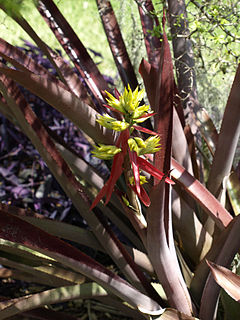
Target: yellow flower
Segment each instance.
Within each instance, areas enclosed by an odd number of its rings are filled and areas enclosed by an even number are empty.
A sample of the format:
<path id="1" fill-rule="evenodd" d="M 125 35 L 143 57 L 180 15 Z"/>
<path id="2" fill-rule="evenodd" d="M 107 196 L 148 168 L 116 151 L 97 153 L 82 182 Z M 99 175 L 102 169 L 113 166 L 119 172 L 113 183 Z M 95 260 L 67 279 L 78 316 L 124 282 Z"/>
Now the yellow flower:
<path id="1" fill-rule="evenodd" d="M 124 121 L 119 121 L 112 117 L 107 114 L 103 114 L 105 115 L 98 117 L 100 118 L 96 120 L 98 123 L 107 128 L 110 129 L 117 131 L 122 131 L 126 129 L 130 126 L 130 124 Z"/>
<path id="2" fill-rule="evenodd" d="M 140 175 L 140 185 L 147 183 L 148 183 L 146 176 Z M 129 182 L 131 185 L 135 185 L 135 181 L 133 176 L 132 176 L 130 177 L 129 178 Z"/>
<path id="3" fill-rule="evenodd" d="M 109 98 L 110 99 L 106 99 L 109 105 L 110 106 L 123 113 L 124 113 L 124 110 L 122 105 L 120 101 L 121 100 L 119 100 L 109 93 L 110 92 L 105 91 Z"/>
<path id="4" fill-rule="evenodd" d="M 147 154 L 154 153 L 160 150 L 160 137 L 158 136 L 150 136 L 149 138 L 144 141 L 145 145 L 145 147 L 139 149 L 138 155 L 142 155 Z"/>
<path id="5" fill-rule="evenodd" d="M 100 159 L 108 160 L 113 158 L 117 153 L 121 152 L 121 148 L 117 148 L 116 146 L 110 145 L 99 144 L 99 146 L 94 146 L 94 150 L 92 152 L 93 156 L 94 156 Z"/>
<path id="6" fill-rule="evenodd" d="M 133 117 L 133 119 L 137 121 L 135 122 L 142 122 L 146 120 L 148 118 L 143 118 L 137 119 L 140 117 L 144 114 L 149 111 L 149 106 L 147 105 L 143 105 L 138 107 L 134 110 Z"/>
<path id="7" fill-rule="evenodd" d="M 149 112 L 149 107 L 148 105 L 144 105 L 140 106 L 139 105 L 143 98 L 144 94 L 144 89 L 143 89 L 139 91 L 138 86 L 133 92 L 131 89 L 129 85 L 127 86 L 129 87 L 124 89 L 124 93 L 118 99 L 113 96 L 109 92 L 105 91 L 109 98 L 107 99 L 106 99 L 110 107 L 111 107 L 121 112 L 124 116 L 126 122 L 131 123 L 131 124 L 135 122 L 138 123 L 145 121 L 148 117 L 143 118 L 139 118 L 143 115 L 148 112 Z"/>
<path id="8" fill-rule="evenodd" d="M 144 140 L 138 137 L 130 138 L 128 140 L 128 144 L 131 151 L 133 151 L 137 152 L 138 156 L 146 154 L 154 153 L 158 151 L 159 151 L 160 147 L 160 142 L 159 144 L 160 138 L 159 136 L 150 136 L 148 139 Z"/>
<path id="9" fill-rule="evenodd" d="M 129 149 L 132 151 L 134 151 L 138 153 L 138 148 L 139 150 L 138 145 L 134 138 L 129 138 L 128 141 Z"/>
<path id="10" fill-rule="evenodd" d="M 139 148 L 146 148 L 146 144 L 144 140 L 139 137 L 135 137 L 134 139 L 136 142 Z"/>
<path id="11" fill-rule="evenodd" d="M 138 86 L 133 93 L 129 85 L 128 86 L 128 90 L 126 87 L 122 96 L 120 96 L 120 101 L 122 104 L 123 108 L 125 111 L 125 113 L 133 114 L 136 109 L 139 105 L 144 95 L 144 89 L 138 91 Z"/>

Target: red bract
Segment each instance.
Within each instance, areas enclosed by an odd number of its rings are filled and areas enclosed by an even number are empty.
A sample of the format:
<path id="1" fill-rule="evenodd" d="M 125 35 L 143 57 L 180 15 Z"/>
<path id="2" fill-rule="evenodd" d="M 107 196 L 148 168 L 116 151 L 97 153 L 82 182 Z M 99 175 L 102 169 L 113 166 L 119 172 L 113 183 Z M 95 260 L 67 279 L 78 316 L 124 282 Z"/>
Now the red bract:
<path id="1" fill-rule="evenodd" d="M 124 156 L 122 152 L 118 154 L 114 157 L 111 173 L 108 182 L 108 186 L 106 192 L 106 199 L 105 206 L 109 201 L 110 199 L 115 185 L 117 181 L 121 175 L 123 171 L 122 165 L 123 165 L 124 160 Z"/>
<path id="2" fill-rule="evenodd" d="M 111 172 L 110 176 L 108 180 L 98 194 L 91 206 L 90 209 L 91 210 L 97 205 L 104 196 L 106 196 L 105 206 L 108 202 L 109 202 L 116 183 L 123 171 L 122 167 L 127 150 L 127 141 L 129 137 L 129 133 L 128 130 L 123 130 L 120 134 L 116 142 L 116 146 L 122 148 L 122 152 L 119 153 L 114 156 Z"/>
<path id="3" fill-rule="evenodd" d="M 154 176 L 160 180 L 164 179 L 165 177 L 165 182 L 169 183 L 170 184 L 174 184 L 174 183 L 170 178 L 166 177 L 164 173 L 161 172 L 150 163 L 144 159 L 138 156 L 136 152 L 134 151 L 130 151 L 129 149 L 129 156 L 131 163 L 134 177 L 135 185 L 130 185 L 130 186 L 135 193 L 136 193 L 139 198 L 146 206 L 150 206 L 150 200 L 145 190 L 140 184 L 140 177 L 139 168 L 149 173 Z"/>
<path id="4" fill-rule="evenodd" d="M 150 113 L 144 114 L 138 117 L 138 119 L 145 118 L 156 115 L 158 113 L 152 112 Z"/>
<path id="5" fill-rule="evenodd" d="M 105 206 L 109 202 L 114 189 L 115 184 L 121 175 L 123 171 L 123 167 L 124 158 L 127 152 L 128 151 L 134 177 L 135 185 L 129 185 L 132 189 L 137 195 L 144 205 L 149 206 L 150 204 L 150 200 L 144 188 L 140 184 L 140 177 L 139 168 L 149 173 L 160 180 L 165 179 L 165 183 L 174 184 L 174 182 L 163 173 L 156 168 L 149 162 L 143 158 L 139 157 L 135 151 L 131 151 L 128 146 L 129 132 L 128 128 L 121 132 L 115 144 L 117 147 L 121 147 L 122 151 L 114 156 L 110 177 L 98 194 L 91 206 L 90 209 L 91 210 L 97 205 L 104 196 L 106 196 Z M 152 131 L 138 126 L 134 126 L 138 131 L 140 127 L 142 131 L 153 134 L 157 134 Z"/>
<path id="6" fill-rule="evenodd" d="M 138 194 L 140 197 L 141 192 L 140 189 L 140 179 L 139 168 L 137 160 L 137 153 L 134 151 L 129 150 L 129 157 L 131 162 L 133 173 L 134 178 L 135 182 L 137 196 Z"/>
<path id="7" fill-rule="evenodd" d="M 115 87 L 114 89 L 114 93 L 116 98 L 119 100 L 121 95 L 117 89 Z"/>
<path id="8" fill-rule="evenodd" d="M 133 125 L 134 129 L 135 129 L 142 132 L 153 135 L 159 135 L 157 133 L 153 131 L 143 127 L 135 125 Z"/>
<path id="9" fill-rule="evenodd" d="M 115 112 L 119 113 L 123 115 L 123 112 L 120 111 L 108 105 L 104 104 L 103 106 Z"/>
<path id="10" fill-rule="evenodd" d="M 176 184 L 170 178 L 166 177 L 166 175 L 160 171 L 149 162 L 144 159 L 140 157 L 137 158 L 137 159 L 139 167 L 140 168 L 145 171 L 152 175 L 160 180 L 163 180 L 161 179 L 165 178 L 165 182 L 169 183 L 170 184 Z"/>
<path id="11" fill-rule="evenodd" d="M 106 183 L 100 191 L 93 203 L 90 209 L 93 209 L 104 196 L 106 196 L 105 205 L 109 202 L 116 183 L 123 171 L 123 165 L 125 156 L 128 151 L 129 155 L 129 161 L 130 159 L 135 184 L 130 186 L 140 199 L 146 206 L 150 206 L 150 200 L 144 188 L 140 184 L 140 175 L 139 168 L 140 168 L 149 173 L 155 177 L 161 180 L 164 178 L 167 183 L 173 184 L 174 182 L 157 169 L 147 161 L 139 157 L 136 151 L 129 149 L 128 142 L 130 135 L 129 128 L 121 132 L 115 144 L 116 147 L 121 148 L 121 152 L 114 156 L 113 161 L 110 177 Z M 151 135 L 159 135 L 153 131 L 137 125 L 133 124 L 136 119 L 132 119 L 133 123 L 130 124 L 131 127 L 139 131 L 141 131 Z M 151 112 L 142 115 L 137 118 L 147 118 L 156 114 L 157 113 Z M 118 113 L 124 115 L 122 112 L 109 105 L 103 105 L 107 108 Z M 119 100 L 121 96 L 119 92 L 115 89 L 114 91 L 115 97 Z M 114 101 L 114 99 L 110 94 L 110 98 Z M 132 92 L 129 87 L 129 92 L 133 93 Z"/>
<path id="12" fill-rule="evenodd" d="M 143 203 L 145 206 L 149 207 L 151 203 L 147 193 L 143 187 L 144 186 L 140 185 L 140 193 L 137 193 L 136 186 L 134 185 L 130 185 L 131 189 L 137 194 L 139 198 Z"/>

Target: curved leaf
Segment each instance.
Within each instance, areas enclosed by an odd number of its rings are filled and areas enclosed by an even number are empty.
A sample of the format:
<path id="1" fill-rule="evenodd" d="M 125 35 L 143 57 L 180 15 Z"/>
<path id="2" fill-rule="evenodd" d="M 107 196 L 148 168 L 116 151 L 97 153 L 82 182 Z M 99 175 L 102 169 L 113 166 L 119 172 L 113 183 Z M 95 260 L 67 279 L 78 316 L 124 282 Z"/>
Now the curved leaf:
<path id="1" fill-rule="evenodd" d="M 159 305 L 148 297 L 144 295 L 130 285 L 124 280 L 107 269 L 77 249 L 59 239 L 28 223 L 15 216 L 11 216 L 4 211 L 0 210 L 0 238 L 23 245 L 43 253 L 55 259 L 65 265 L 97 282 L 108 290 L 109 290 L 138 309 L 142 308 L 153 314 L 157 314 L 161 311 Z"/>
<path id="2" fill-rule="evenodd" d="M 239 302 L 240 302 L 240 276 L 237 275 L 228 269 L 219 265 L 212 263 L 214 262 L 206 261 L 209 266 L 216 282 L 235 300 Z"/>
<path id="3" fill-rule="evenodd" d="M 67 301 L 81 298 L 86 299 L 92 298 L 100 296 L 104 296 L 108 295 L 107 291 L 105 290 L 99 285 L 95 283 L 88 283 L 80 285 L 68 286 L 49 290 L 19 298 L 6 301 L 0 302 L 0 319 L 6 319 L 20 313 L 40 307 L 46 305 L 50 304 L 54 304 Z"/>
<path id="4" fill-rule="evenodd" d="M 197 320 L 199 319 L 182 313 L 174 309 L 168 308 L 164 310 L 164 313 L 156 320 L 160 319 L 158 320 Z"/>
<path id="5" fill-rule="evenodd" d="M 151 0 L 140 0 L 142 1 L 138 1 L 138 5 L 141 22 L 143 31 L 145 44 L 149 62 L 151 65 L 157 68 L 159 65 L 161 44 L 160 39 L 160 34 L 156 35 L 156 30 L 160 33 L 159 22 L 157 18 L 156 14 L 154 14 L 154 8 L 153 4 Z"/>
<path id="6" fill-rule="evenodd" d="M 74 283 L 80 284 L 84 282 L 85 278 L 77 273 L 62 268 L 56 267 L 54 264 L 52 265 L 39 264 L 35 265 L 30 259 L 29 261 L 25 259 L 21 263 L 14 261 L 17 260 L 21 261 L 22 257 L 20 249 L 19 251 L 19 256 L 7 255 L 8 259 L 0 256 L 0 263 L 3 265 L 14 269 L 12 276 L 12 278 L 16 278 L 13 276 L 16 275 L 17 279 L 21 279 L 25 281 L 43 284 L 49 286 L 55 287 L 59 287 L 65 285 L 71 285 Z M 16 244 L 8 243 L 9 248 Z M 4 240 L 1 239 L 0 241 L 5 245 Z"/>
<path id="7" fill-rule="evenodd" d="M 46 21 L 59 42 L 69 56 L 72 61 L 91 91 L 95 97 L 100 103 L 104 103 L 104 100 L 102 94 L 105 90 L 109 91 L 107 83 L 99 71 L 96 65 L 91 58 L 86 49 L 70 25 L 59 10 L 58 8 L 52 0 L 43 0 L 39 1 L 37 7 L 40 13 Z"/>
<path id="8" fill-rule="evenodd" d="M 222 245 L 220 249 L 216 259 L 215 259 L 214 263 L 227 267 L 229 267 L 235 255 L 238 251 L 240 246 L 240 235 L 239 231 L 240 221 L 240 216 L 235 217 L 227 228 L 228 233 L 227 233 L 225 241 Z M 214 315 L 220 291 L 220 288 L 215 281 L 212 274 L 209 274 L 207 281 L 206 281 L 201 300 L 200 312 L 199 314 L 201 319 L 205 320 L 212 319 Z"/>
<path id="9" fill-rule="evenodd" d="M 98 113 L 90 107 L 84 103 L 73 94 L 63 88 L 59 86 L 57 82 L 54 82 L 52 78 L 48 78 L 45 76 L 40 76 L 33 74 L 15 70 L 9 69 L 4 67 L 0 67 L 0 72 L 11 78 L 23 86 L 30 91 L 38 96 L 44 100 L 63 114 L 78 126 L 82 130 L 96 141 L 104 143 L 111 143 L 112 139 L 111 136 L 111 132 L 106 130 L 99 125 L 96 121 Z"/>
<path id="10" fill-rule="evenodd" d="M 151 201 L 151 205 L 148 209 L 147 214 L 148 229 L 147 227 L 147 243 L 148 253 L 159 280 L 162 285 L 171 306 L 176 308 L 181 312 L 191 315 L 192 311 L 191 299 L 187 290 L 187 288 L 183 280 L 181 272 L 177 261 L 172 253 L 166 234 L 168 230 L 165 229 L 164 201 L 165 199 L 165 182 L 161 181 L 159 184 L 153 187 L 150 197 Z M 158 245 L 153 245 L 158 242 Z"/>
<path id="11" fill-rule="evenodd" d="M 232 219 L 232 217 L 230 214 L 220 203 L 204 186 L 181 166 L 176 160 L 172 158 L 172 166 L 175 170 L 172 170 L 171 174 L 175 181 L 181 185 L 187 193 L 191 195 L 204 210 L 208 215 L 210 215 L 220 229 L 222 229 L 228 225 Z"/>
<path id="12" fill-rule="evenodd" d="M 48 230 L 48 233 L 63 239 L 75 242 L 76 243 L 87 246 L 95 250 L 99 251 L 106 252 L 106 248 L 100 245 L 94 236 L 91 231 L 75 226 L 66 223 L 45 218 L 43 215 L 35 213 L 30 210 L 23 209 L 12 206 L 8 206 L 4 204 L 0 204 L 0 208 L 5 211 L 11 214 L 17 215 L 22 219 L 26 221 L 43 230 Z M 135 263 L 147 272 L 153 275 L 154 271 L 153 268 L 146 254 L 141 251 L 131 247 L 124 245 L 126 249 L 133 259 Z M 120 221 L 117 220 L 115 223 L 118 227 L 121 226 Z M 132 235 L 128 238 L 132 241 Z M 123 232 L 126 236 L 125 230 L 124 228 Z M 112 220 L 112 216 L 108 217 Z"/>
<path id="13" fill-rule="evenodd" d="M 102 22 L 108 41 L 111 50 L 113 55 L 114 60 L 119 72 L 119 74 L 124 85 L 126 88 L 129 84 L 131 88 L 133 90 L 138 86 L 138 82 L 126 48 L 119 26 L 117 21 L 112 7 L 110 1 L 106 0 L 96 0 L 98 9 Z"/>
<path id="14" fill-rule="evenodd" d="M 234 157 L 236 150 L 237 145 L 239 141 L 240 131 L 240 64 L 239 64 L 232 87 L 229 96 L 223 118 L 217 145 L 216 150 L 214 154 L 212 165 L 209 175 L 207 185 L 209 189 L 217 198 L 222 188 L 223 179 L 229 175 L 231 170 Z"/>
<path id="15" fill-rule="evenodd" d="M 90 204 L 90 199 L 85 191 L 83 187 L 72 173 L 68 165 L 62 158 L 56 149 L 56 147 L 41 122 L 34 113 L 22 97 L 20 92 L 12 82 L 2 77 L 2 79 L 7 87 L 4 87 L 3 83 L 0 83 L 1 89 L 13 112 L 23 128 L 39 151 L 41 155 L 54 175 L 61 185 L 63 189 L 73 202 L 79 212 L 87 222 L 92 229 L 101 244 L 105 246 L 109 254 L 125 275 L 130 281 L 144 292 L 142 280 L 142 274 L 140 275 L 133 261 L 131 259 L 131 264 L 128 263 L 130 256 L 121 248 L 116 238 L 112 237 L 99 218 L 102 213 L 96 208 L 93 215 L 89 210 Z M 148 290 L 148 284 L 145 289 Z M 122 259 L 118 259 L 120 255 Z"/>

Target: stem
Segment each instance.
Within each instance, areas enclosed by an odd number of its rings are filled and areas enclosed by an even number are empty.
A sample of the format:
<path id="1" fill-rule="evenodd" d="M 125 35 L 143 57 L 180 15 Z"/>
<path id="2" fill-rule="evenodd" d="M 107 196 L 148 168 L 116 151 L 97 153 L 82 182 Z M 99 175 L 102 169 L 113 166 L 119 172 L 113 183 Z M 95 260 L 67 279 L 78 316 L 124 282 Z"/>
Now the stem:
<path id="1" fill-rule="evenodd" d="M 142 213 L 141 206 L 137 196 L 134 191 L 130 188 L 128 184 L 129 178 L 133 175 L 132 172 L 130 160 L 128 154 L 126 154 L 124 161 L 124 169 L 125 167 L 124 174 L 127 187 L 127 194 L 130 205 L 130 208 L 131 210 L 144 227 L 147 227 L 147 224 L 145 218 Z M 131 208 L 132 206 L 132 210 Z"/>

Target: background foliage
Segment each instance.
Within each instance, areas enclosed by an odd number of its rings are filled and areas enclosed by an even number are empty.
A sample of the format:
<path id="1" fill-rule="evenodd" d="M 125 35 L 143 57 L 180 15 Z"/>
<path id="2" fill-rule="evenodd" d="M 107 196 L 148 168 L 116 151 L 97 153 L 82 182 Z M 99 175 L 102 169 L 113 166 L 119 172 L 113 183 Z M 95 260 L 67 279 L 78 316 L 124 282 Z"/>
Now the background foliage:
<path id="1" fill-rule="evenodd" d="M 89 298 L 102 303 L 105 316 L 110 306 L 133 319 L 193 319 L 193 315 L 202 320 L 215 319 L 214 312 L 218 306 L 218 319 L 231 319 L 238 309 L 240 281 L 238 275 L 240 235 L 239 230 L 239 167 L 234 162 L 240 131 L 240 66 L 236 67 L 238 60 L 236 47 L 239 40 L 236 17 L 239 13 L 235 3 L 219 6 L 206 2 L 168 0 L 166 33 L 164 29 L 164 3 L 155 1 L 156 12 L 146 8 L 144 4 L 152 5 L 150 0 L 126 1 L 113 2 L 124 34 L 123 42 L 112 10 L 108 1 L 96 1 L 113 54 L 114 60 L 105 49 L 105 36 L 99 37 L 98 33 L 104 35 L 93 2 L 81 1 L 81 8 L 93 13 L 90 21 L 82 17 L 84 25 L 76 24 L 77 35 L 69 27 L 52 0 L 40 0 L 38 9 L 67 52 L 63 59 L 59 50 L 53 53 L 27 24 L 37 12 L 28 1 L 24 2 L 15 0 L 7 8 L 1 0 L 0 7 L 9 13 L 36 41 L 44 54 L 29 42 L 18 50 L 0 38 L 0 89 L 1 93 L 0 110 L 3 115 L 0 128 L 1 167 L 0 244 L 0 256 L 2 283 L 17 283 L 15 279 L 37 284 L 33 289 L 29 286 L 15 299 L 16 295 L 3 292 L 0 303 L 0 318 L 5 319 L 15 315 L 49 319 L 51 312 L 40 307 L 54 304 L 53 317 L 63 316 L 56 308 L 56 303 Z M 141 86 L 145 87 L 149 103 L 155 114 L 154 121 L 146 121 L 147 128 L 136 126 L 133 132 L 104 130 L 99 120 L 103 111 L 116 112 L 110 107 L 106 108 L 105 90 L 111 91 L 118 98 L 119 92 L 113 90 L 112 79 L 120 91 L 129 84 L 134 89 L 137 85 L 134 68 Z M 141 158 L 127 148 L 126 140 L 130 132 L 132 145 L 142 141 L 134 136 L 142 134 L 159 134 L 161 141 L 161 150 Z M 217 85 L 221 77 L 229 77 L 235 72 L 234 82 L 227 82 L 230 92 L 221 83 L 221 101 L 228 95 L 224 116 L 219 116 L 222 131 L 217 132 L 205 109 L 198 103 L 197 85 L 201 102 L 210 110 L 215 103 L 220 114 Z M 111 160 L 94 162 L 90 154 L 90 144 L 114 144 L 123 150 Z M 88 49 L 105 77 L 99 72 L 78 38 L 83 39 L 95 41 Z M 151 175 L 145 189 L 139 185 L 139 167 Z M 43 23 L 35 25 L 35 29 L 49 46 L 48 36 Z M 155 179 L 170 174 L 175 183 L 172 187 Z M 231 296 L 232 300 L 220 293 L 218 284 Z M 77 314 L 70 316 L 67 304 L 65 319 L 76 318 Z M 66 12 L 67 19 L 73 24 L 73 13 Z M 129 176 L 134 175 L 135 185 L 129 186 Z M 125 45 L 130 54 L 134 70 L 127 56 Z M 99 201 L 106 192 L 106 205 Z M 11 31 L 15 37 L 19 27 L 15 26 Z M 67 1 L 56 1 L 59 6 L 66 5 Z M 3 15 L 3 24 L 8 26 L 7 19 Z M 68 57 L 72 60 L 70 68 L 66 61 Z M 145 198 L 146 207 L 139 203 Z M 27 208 L 34 211 L 21 209 L 15 205 Z M 127 106 L 125 117 L 129 119 Z M 116 66 L 120 75 L 116 77 Z M 21 18 L 23 13 L 28 21 Z M 106 128 L 111 125 L 105 121 Z"/>

